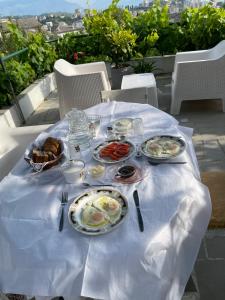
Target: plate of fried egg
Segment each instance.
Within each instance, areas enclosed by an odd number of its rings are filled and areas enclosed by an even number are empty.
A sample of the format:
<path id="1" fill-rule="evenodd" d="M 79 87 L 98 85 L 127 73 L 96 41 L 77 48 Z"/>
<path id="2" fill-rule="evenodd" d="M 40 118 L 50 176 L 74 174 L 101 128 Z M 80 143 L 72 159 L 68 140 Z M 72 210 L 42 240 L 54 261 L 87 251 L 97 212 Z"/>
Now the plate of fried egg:
<path id="1" fill-rule="evenodd" d="M 109 232 L 119 226 L 123 222 L 126 215 L 128 211 L 128 204 L 127 200 L 118 190 L 111 188 L 105 188 L 99 188 L 90 190 L 82 194 L 75 199 L 70 206 L 68 214 L 69 221 L 73 228 L 78 231 L 85 234 L 90 235 L 98 235 L 103 234 Z"/>
<path id="2" fill-rule="evenodd" d="M 174 158 L 181 154 L 185 149 L 186 147 L 185 141 L 179 137 L 166 135 L 161 135 L 159 136 L 155 136 L 148 139 L 143 142 L 140 149 L 143 154 L 151 159 L 156 160 L 166 160 Z"/>

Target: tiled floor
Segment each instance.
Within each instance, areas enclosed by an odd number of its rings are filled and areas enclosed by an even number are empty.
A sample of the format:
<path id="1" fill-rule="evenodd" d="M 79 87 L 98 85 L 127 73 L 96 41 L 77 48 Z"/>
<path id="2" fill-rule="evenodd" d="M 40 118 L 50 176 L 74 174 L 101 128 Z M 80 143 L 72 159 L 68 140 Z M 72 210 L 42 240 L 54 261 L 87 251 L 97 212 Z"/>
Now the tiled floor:
<path id="1" fill-rule="evenodd" d="M 181 125 L 194 128 L 193 140 L 200 169 L 200 171 L 205 171 L 220 170 L 225 171 L 225 115 L 222 111 L 221 101 L 213 100 L 209 101 L 196 101 L 183 103 L 180 114 L 177 118 Z M 195 267 L 201 298 L 201 300 L 225 300 L 225 230 L 215 230 L 207 232 L 203 241 Z M 59 120 L 58 103 L 56 91 L 50 95 L 50 96 L 28 120 L 27 125 L 54 123 Z M 168 96 L 160 95 L 159 100 L 160 108 L 168 112 L 170 100 Z"/>

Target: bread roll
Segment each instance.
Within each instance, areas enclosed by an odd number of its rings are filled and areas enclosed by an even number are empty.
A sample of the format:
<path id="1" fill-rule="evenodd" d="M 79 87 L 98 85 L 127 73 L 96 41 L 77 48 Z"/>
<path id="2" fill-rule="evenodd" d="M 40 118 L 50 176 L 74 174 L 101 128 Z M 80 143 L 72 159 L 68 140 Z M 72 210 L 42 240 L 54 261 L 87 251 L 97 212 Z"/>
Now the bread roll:
<path id="1" fill-rule="evenodd" d="M 51 152 L 55 155 L 58 156 L 61 152 L 61 145 L 59 141 L 59 140 L 56 139 L 51 137 L 48 137 L 44 143 L 43 146 L 43 151 L 47 152 Z"/>

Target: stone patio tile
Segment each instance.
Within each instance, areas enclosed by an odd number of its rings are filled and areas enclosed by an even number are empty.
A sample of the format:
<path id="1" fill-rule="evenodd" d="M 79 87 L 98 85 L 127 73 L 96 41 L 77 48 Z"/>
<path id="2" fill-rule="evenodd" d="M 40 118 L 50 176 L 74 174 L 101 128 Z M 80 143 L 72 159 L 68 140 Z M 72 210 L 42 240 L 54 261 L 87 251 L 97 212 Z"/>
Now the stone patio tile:
<path id="1" fill-rule="evenodd" d="M 222 125 L 217 127 L 216 128 L 212 122 L 213 125 L 210 127 L 202 127 L 202 128 L 198 126 L 196 126 L 194 127 L 198 133 L 198 134 L 203 135 L 209 135 L 224 136 L 225 132 L 224 124 L 222 127 Z M 225 125 L 225 120 L 224 123 Z"/>
<path id="2" fill-rule="evenodd" d="M 199 289 L 200 291 L 200 299 L 203 300 L 224 300 L 225 298 L 225 261 L 213 261 L 205 260 L 203 261 L 197 261 L 195 265 L 195 269 L 197 277 Z"/>
<path id="3" fill-rule="evenodd" d="M 194 141 L 194 146 L 196 155 L 198 160 L 200 159 L 204 159 L 205 158 L 204 143 L 203 141 Z"/>
<path id="4" fill-rule="evenodd" d="M 214 171 L 224 171 L 225 169 L 225 161 L 212 161 L 209 159 L 207 160 L 199 160 L 198 163 L 200 171 L 200 172 L 211 171 L 211 172 Z"/>
<path id="5" fill-rule="evenodd" d="M 218 144 L 218 140 L 210 140 L 208 141 L 204 141 L 204 149 L 205 157 L 208 158 L 208 156 L 211 160 L 216 161 L 221 160 L 225 160 L 225 154 L 222 149 L 219 143 Z"/>
<path id="6" fill-rule="evenodd" d="M 219 145 L 220 145 L 221 148 L 224 153 L 225 153 L 225 137 L 223 136 L 221 137 L 220 135 L 217 140 Z"/>
<path id="7" fill-rule="evenodd" d="M 207 258 L 207 256 L 205 248 L 205 241 L 203 240 L 200 247 L 198 255 L 198 258 L 196 259 L 202 260 Z"/>
<path id="8" fill-rule="evenodd" d="M 217 259 L 224 259 L 225 261 L 225 236 L 213 236 L 211 237 L 206 237 L 205 239 L 207 250 L 208 256 L 210 260 L 210 258 Z M 225 281 L 225 276 L 224 279 Z M 224 271 L 225 273 L 225 270 Z"/>

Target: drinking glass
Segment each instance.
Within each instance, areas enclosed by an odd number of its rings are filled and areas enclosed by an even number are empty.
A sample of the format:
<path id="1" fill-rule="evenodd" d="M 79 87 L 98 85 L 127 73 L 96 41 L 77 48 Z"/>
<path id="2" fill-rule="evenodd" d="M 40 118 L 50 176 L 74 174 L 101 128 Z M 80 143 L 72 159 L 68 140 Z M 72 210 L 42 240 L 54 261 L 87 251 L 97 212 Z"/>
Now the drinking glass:
<path id="1" fill-rule="evenodd" d="M 101 120 L 101 116 L 99 115 L 88 115 L 87 118 L 88 116 L 89 130 L 90 133 L 93 138 L 96 137 L 99 131 L 100 127 Z"/>
<path id="2" fill-rule="evenodd" d="M 142 118 L 135 118 L 133 121 L 133 141 L 135 145 L 136 149 L 136 155 L 137 157 L 141 157 L 140 146 L 143 141 L 144 135 L 144 131 L 143 122 Z"/>
<path id="3" fill-rule="evenodd" d="M 135 118 L 133 121 L 133 131 L 134 139 L 138 142 L 142 142 L 144 133 L 143 122 L 142 118 Z"/>

